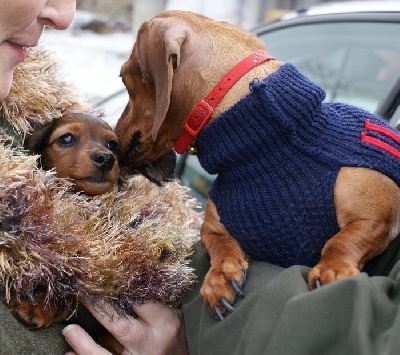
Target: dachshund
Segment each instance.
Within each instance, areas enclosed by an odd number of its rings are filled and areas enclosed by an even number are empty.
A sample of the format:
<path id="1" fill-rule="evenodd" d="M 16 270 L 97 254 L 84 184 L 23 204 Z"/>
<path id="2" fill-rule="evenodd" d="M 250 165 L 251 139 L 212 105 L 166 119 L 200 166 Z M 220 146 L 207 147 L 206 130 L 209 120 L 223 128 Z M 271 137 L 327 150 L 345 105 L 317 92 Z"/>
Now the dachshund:
<path id="1" fill-rule="evenodd" d="M 112 190 L 117 184 L 120 174 L 118 159 L 119 148 L 117 136 L 106 122 L 95 116 L 82 113 L 69 113 L 35 130 L 26 140 L 25 145 L 29 153 L 40 155 L 39 166 L 45 170 L 55 169 L 57 177 L 71 179 L 76 191 L 81 191 L 88 195 L 100 195 Z"/>
<path id="2" fill-rule="evenodd" d="M 202 166 L 217 177 L 210 190 L 205 209 L 205 218 L 200 232 L 201 240 L 211 259 L 211 265 L 200 290 L 205 301 L 216 317 L 223 319 L 223 315 L 234 310 L 232 305 L 237 295 L 241 295 L 248 266 L 248 256 L 287 267 L 294 264 L 309 265 L 308 284 L 310 289 L 359 273 L 368 262 L 383 252 L 400 233 L 399 151 L 399 134 L 388 126 L 385 121 L 366 112 L 346 105 L 322 103 L 325 92 L 305 78 L 292 64 L 278 61 L 266 52 L 265 44 L 253 34 L 232 24 L 216 21 L 195 13 L 182 11 L 166 11 L 143 23 L 139 30 L 129 59 L 122 65 L 120 74 L 129 95 L 129 100 L 114 129 L 119 139 L 121 158 L 137 166 L 151 163 L 165 151 L 174 147 L 178 153 L 185 151 L 196 153 Z M 357 121 L 334 122 L 334 118 L 353 111 Z M 372 162 L 359 163 L 360 156 Z M 355 143 L 345 145 L 346 139 L 352 139 Z M 351 156 L 351 149 L 362 151 Z M 379 163 L 381 157 L 390 163 Z M 343 162 L 337 162 L 339 155 Z"/>
<path id="3" fill-rule="evenodd" d="M 113 190 L 117 185 L 120 173 L 118 161 L 119 148 L 117 136 L 106 122 L 95 116 L 83 113 L 69 113 L 37 129 L 25 140 L 24 144 L 29 153 L 40 155 L 38 162 L 40 167 L 46 170 L 55 168 L 57 177 L 70 179 L 75 190 L 90 195 L 99 195 Z M 22 324 L 31 329 L 37 329 L 46 327 L 55 322 L 62 321 L 69 316 L 69 308 L 61 302 L 46 302 L 46 290 L 39 288 L 35 290 L 35 300 L 13 298 L 8 305 L 12 313 Z"/>

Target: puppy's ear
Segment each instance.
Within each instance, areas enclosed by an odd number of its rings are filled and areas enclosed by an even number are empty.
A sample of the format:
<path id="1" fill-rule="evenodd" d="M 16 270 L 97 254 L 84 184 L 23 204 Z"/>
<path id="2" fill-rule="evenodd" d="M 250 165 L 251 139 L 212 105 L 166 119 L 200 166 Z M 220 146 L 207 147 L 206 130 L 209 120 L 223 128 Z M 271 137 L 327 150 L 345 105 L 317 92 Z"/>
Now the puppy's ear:
<path id="1" fill-rule="evenodd" d="M 29 151 L 30 154 L 42 154 L 44 150 L 48 145 L 50 136 L 54 130 L 55 120 L 41 127 L 35 128 L 31 135 L 27 136 L 24 142 L 24 148 Z"/>
<path id="2" fill-rule="evenodd" d="M 143 24 L 139 30 L 136 43 L 137 54 L 142 73 L 148 82 L 154 85 L 156 97 L 156 108 L 152 128 L 152 138 L 154 142 L 157 138 L 158 132 L 165 118 L 169 107 L 172 88 L 173 76 L 173 71 L 179 67 L 181 59 L 181 47 L 186 38 L 188 31 L 188 27 L 184 22 L 177 19 L 165 18 L 155 18 Z"/>
<path id="3" fill-rule="evenodd" d="M 150 163 L 134 169 L 130 169 L 129 167 L 124 167 L 124 170 L 130 175 L 139 173 L 143 175 L 147 178 L 152 182 L 157 184 L 158 186 L 162 186 L 164 182 L 171 181 L 175 176 L 176 154 L 173 149 L 169 149 L 162 154 L 157 159 Z"/>

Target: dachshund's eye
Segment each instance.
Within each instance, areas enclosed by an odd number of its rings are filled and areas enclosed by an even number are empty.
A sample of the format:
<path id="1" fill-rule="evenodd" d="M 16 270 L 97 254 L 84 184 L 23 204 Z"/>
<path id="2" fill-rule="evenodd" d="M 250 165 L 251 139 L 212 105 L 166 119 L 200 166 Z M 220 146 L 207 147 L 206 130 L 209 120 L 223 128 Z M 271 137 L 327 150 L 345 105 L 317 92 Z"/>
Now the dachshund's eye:
<path id="1" fill-rule="evenodd" d="M 74 135 L 70 133 L 67 133 L 61 136 L 57 139 L 58 143 L 64 146 L 69 146 L 73 145 L 76 141 L 76 139 Z"/>
<path id="2" fill-rule="evenodd" d="M 113 140 L 110 140 L 107 144 L 107 148 L 111 150 L 111 151 L 115 151 L 118 150 L 119 146 L 117 141 Z"/>

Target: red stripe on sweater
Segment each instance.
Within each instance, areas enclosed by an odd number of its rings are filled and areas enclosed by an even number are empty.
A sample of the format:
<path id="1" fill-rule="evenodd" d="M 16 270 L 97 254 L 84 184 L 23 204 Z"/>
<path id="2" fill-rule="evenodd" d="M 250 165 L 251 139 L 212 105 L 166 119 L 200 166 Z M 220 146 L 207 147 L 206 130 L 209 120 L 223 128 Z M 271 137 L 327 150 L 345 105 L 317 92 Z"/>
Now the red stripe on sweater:
<path id="1" fill-rule="evenodd" d="M 400 134 L 398 134 L 395 132 L 385 127 L 381 126 L 377 124 L 371 123 L 370 120 L 366 119 L 365 122 L 365 129 L 368 130 L 377 132 L 387 136 L 394 140 L 398 142 L 400 142 Z"/>
<path id="2" fill-rule="evenodd" d="M 382 141 L 376 138 L 370 136 L 369 137 L 367 132 L 362 132 L 361 136 L 361 140 L 366 143 L 370 144 L 386 151 L 398 158 L 400 159 L 400 151 L 389 144 Z"/>
<path id="3" fill-rule="evenodd" d="M 367 118 L 365 121 L 365 131 L 361 133 L 361 140 L 366 143 L 370 144 L 386 151 L 398 158 L 400 158 L 400 150 L 389 144 L 377 138 L 368 135 L 368 131 L 372 132 L 376 132 L 386 136 L 395 141 L 400 142 L 400 135 L 393 131 L 387 128 L 371 122 Z"/>

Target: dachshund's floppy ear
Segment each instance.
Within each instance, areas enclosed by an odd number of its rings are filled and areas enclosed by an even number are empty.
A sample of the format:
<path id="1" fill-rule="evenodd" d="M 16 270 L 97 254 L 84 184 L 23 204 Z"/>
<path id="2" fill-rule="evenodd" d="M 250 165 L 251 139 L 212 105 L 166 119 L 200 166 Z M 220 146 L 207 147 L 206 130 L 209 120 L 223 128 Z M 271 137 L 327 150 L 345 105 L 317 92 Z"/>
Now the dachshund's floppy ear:
<path id="1" fill-rule="evenodd" d="M 146 80 L 155 87 L 156 101 L 156 108 L 152 128 L 152 138 L 154 142 L 157 138 L 158 132 L 166 116 L 169 107 L 172 88 L 173 76 L 174 70 L 179 67 L 181 60 L 181 47 L 186 38 L 188 26 L 185 22 L 175 18 L 155 18 L 144 23 L 139 30 L 136 43 L 137 54 L 142 73 Z"/>
<path id="2" fill-rule="evenodd" d="M 54 125 L 55 121 L 51 121 L 53 122 L 48 123 L 43 126 L 34 129 L 32 133 L 25 138 L 24 144 L 24 148 L 29 151 L 30 154 L 37 154 L 41 155 L 46 147 L 48 146 L 50 136 L 54 130 Z"/>

